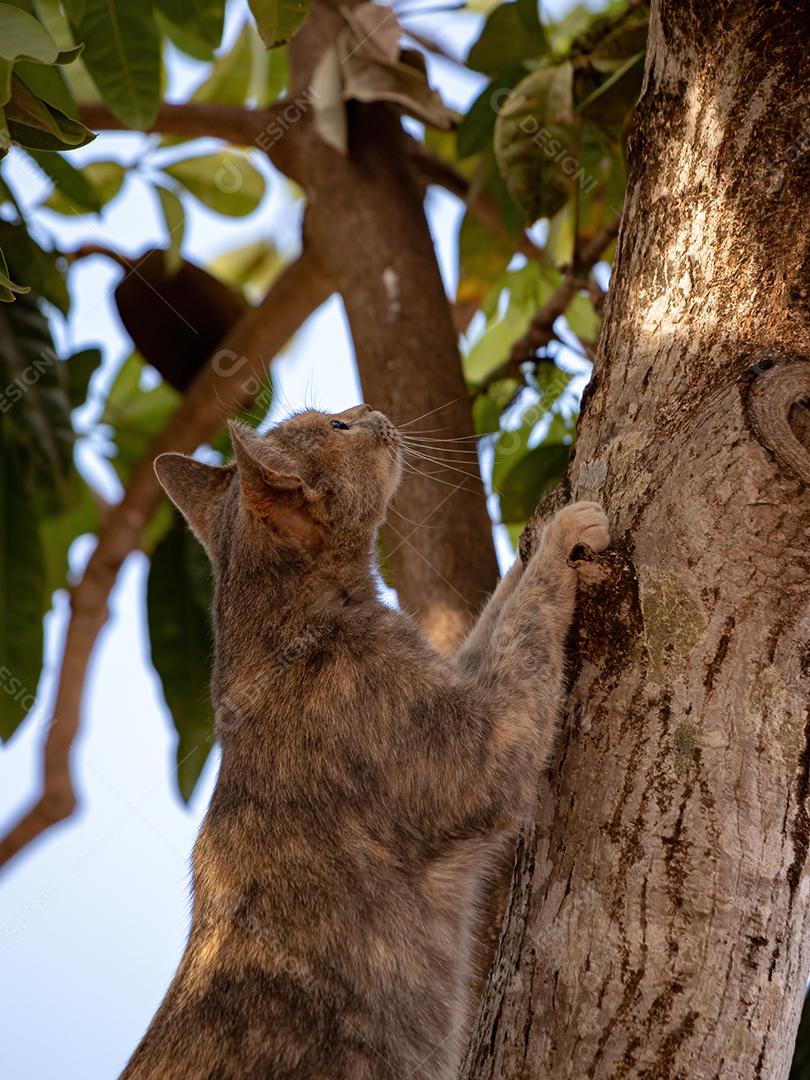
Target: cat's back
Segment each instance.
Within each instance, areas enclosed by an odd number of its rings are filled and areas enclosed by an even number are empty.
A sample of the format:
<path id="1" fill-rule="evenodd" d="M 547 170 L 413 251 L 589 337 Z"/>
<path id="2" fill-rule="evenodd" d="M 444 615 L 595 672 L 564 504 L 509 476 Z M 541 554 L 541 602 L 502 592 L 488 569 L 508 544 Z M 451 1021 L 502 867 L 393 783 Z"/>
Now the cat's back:
<path id="1" fill-rule="evenodd" d="M 195 849 L 195 897 L 192 932 L 186 956 L 159 1014 L 126 1079 L 173 1074 L 149 1072 L 148 1057 L 164 1063 L 176 1056 L 184 1077 L 392 1078 L 398 1075 L 435 1079 L 451 1075 L 458 1041 L 446 1034 L 459 1029 L 466 928 L 458 922 L 459 900 L 437 892 L 439 854 L 402 815 L 402 776 L 419 742 L 433 738 L 450 701 L 458 708 L 464 690 L 414 630 L 408 617 L 378 604 L 326 629 L 296 635 L 284 654 L 284 667 L 261 695 L 251 694 L 254 711 L 224 737 L 220 778 Z"/>

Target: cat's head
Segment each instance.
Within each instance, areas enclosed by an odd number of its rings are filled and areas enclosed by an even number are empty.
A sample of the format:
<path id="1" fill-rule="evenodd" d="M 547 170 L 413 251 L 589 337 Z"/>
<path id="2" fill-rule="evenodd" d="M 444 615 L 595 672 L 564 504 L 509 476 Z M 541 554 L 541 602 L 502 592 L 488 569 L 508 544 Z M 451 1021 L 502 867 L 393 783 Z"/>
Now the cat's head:
<path id="1" fill-rule="evenodd" d="M 238 530 L 244 543 L 271 551 L 281 546 L 315 554 L 325 548 L 366 544 L 385 515 L 386 508 L 397 487 L 401 473 L 400 437 L 394 425 L 381 413 L 364 404 L 336 415 L 310 410 L 295 415 L 263 435 L 236 421 L 229 424 L 235 455 L 232 463 L 215 467 L 177 453 L 161 454 L 154 463 L 158 479 L 211 556 L 223 529 Z"/>

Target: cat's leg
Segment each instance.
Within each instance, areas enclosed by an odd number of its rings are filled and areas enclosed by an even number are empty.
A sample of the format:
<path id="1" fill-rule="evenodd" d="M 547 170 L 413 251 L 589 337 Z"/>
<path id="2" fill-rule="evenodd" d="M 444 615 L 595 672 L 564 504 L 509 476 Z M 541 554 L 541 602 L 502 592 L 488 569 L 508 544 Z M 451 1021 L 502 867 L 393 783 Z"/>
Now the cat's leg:
<path id="1" fill-rule="evenodd" d="M 396 779 L 397 803 L 432 840 L 440 833 L 456 839 L 513 828 L 526 804 L 527 796 L 551 750 L 559 716 L 564 670 L 565 639 L 574 613 L 578 573 L 569 559 L 579 544 L 599 552 L 609 544 L 608 520 L 597 503 L 579 503 L 563 508 L 546 527 L 522 574 L 518 567 L 504 581 L 504 595 L 493 597 L 493 612 L 485 610 L 465 660 L 454 662 L 460 679 L 461 704 L 443 714 L 439 703 L 432 724 L 432 739 L 424 745 L 415 733 L 406 760 L 398 753 Z"/>
<path id="2" fill-rule="evenodd" d="M 475 677 L 492 719 L 487 766 L 481 774 L 488 791 L 486 797 L 501 805 L 507 816 L 525 797 L 521 790 L 536 778 L 537 771 L 548 758 L 557 726 L 563 684 L 565 639 L 572 620 L 576 600 L 577 572 L 569 558 L 579 545 L 586 545 L 597 553 L 607 548 L 610 538 L 607 520 L 600 505 L 585 501 L 564 508 L 550 521 L 518 582 L 504 603 L 497 617 L 490 646 L 484 650 Z"/>
<path id="3" fill-rule="evenodd" d="M 481 612 L 473 628 L 460 646 L 455 658 L 460 667 L 471 672 L 479 667 L 492 642 L 498 619 L 505 604 L 520 582 L 523 571 L 523 565 L 519 556 L 508 572 L 501 580 Z"/>

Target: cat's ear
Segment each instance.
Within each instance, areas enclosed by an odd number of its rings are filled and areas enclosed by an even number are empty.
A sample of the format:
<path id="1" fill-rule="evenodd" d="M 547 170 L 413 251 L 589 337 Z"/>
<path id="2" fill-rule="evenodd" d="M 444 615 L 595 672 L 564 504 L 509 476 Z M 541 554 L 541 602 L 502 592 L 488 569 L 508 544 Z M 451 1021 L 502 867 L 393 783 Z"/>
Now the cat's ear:
<path id="1" fill-rule="evenodd" d="M 194 533 L 206 549 L 210 551 L 211 540 L 221 514 L 227 492 L 235 472 L 235 467 L 231 464 L 223 466 L 212 466 L 178 453 L 164 453 L 155 458 L 154 467 L 159 481 L 169 497 L 182 513 Z"/>
<path id="2" fill-rule="evenodd" d="M 234 450 L 243 500 L 248 509 L 284 538 L 307 547 L 316 546 L 320 538 L 320 528 L 315 511 L 321 494 L 310 487 L 295 473 L 275 469 L 262 460 L 259 440 L 252 430 L 231 420 L 228 425 Z"/>

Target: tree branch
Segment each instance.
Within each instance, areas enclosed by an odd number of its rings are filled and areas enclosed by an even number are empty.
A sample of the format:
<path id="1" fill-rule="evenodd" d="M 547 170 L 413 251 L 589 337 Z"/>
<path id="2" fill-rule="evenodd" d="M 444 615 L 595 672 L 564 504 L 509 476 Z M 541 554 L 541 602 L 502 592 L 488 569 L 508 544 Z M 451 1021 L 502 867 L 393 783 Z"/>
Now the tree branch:
<path id="1" fill-rule="evenodd" d="M 132 262 L 116 250 L 104 245 L 89 243 L 81 245 L 75 249 L 63 253 L 65 258 L 72 262 L 95 256 L 104 257 L 114 262 L 126 271 L 132 271 Z"/>
<path id="2" fill-rule="evenodd" d="M 62 662 L 52 718 L 44 747 L 42 791 L 38 799 L 9 830 L 0 843 L 0 867 L 52 825 L 70 815 L 76 804 L 70 769 L 70 750 L 79 727 L 83 692 L 88 664 L 98 635 L 108 616 L 107 601 L 124 560 L 136 548 L 144 529 L 164 496 L 152 468 L 156 455 L 171 450 L 190 453 L 213 436 L 228 415 L 250 404 L 266 375 L 267 367 L 305 320 L 330 296 L 332 289 L 317 260 L 306 251 L 280 275 L 259 306 L 245 313 L 191 385 L 184 399 L 137 466 L 123 499 L 112 509 L 80 581 L 71 593 L 71 613 L 64 641 Z"/>
<path id="3" fill-rule="evenodd" d="M 297 123 L 311 108 L 310 95 L 303 94 L 293 99 L 280 101 L 266 108 L 254 108 L 236 105 L 205 102 L 191 102 L 180 104 L 161 103 L 155 120 L 145 132 L 192 138 L 212 137 L 243 147 L 258 146 L 278 169 L 295 180 L 298 174 L 295 138 L 290 137 Z M 79 104 L 79 119 L 93 131 L 132 131 L 101 102 Z"/>
<path id="4" fill-rule="evenodd" d="M 241 145 L 253 144 L 272 117 L 273 109 L 256 109 L 238 105 L 203 102 L 189 102 L 181 104 L 170 104 L 162 103 L 154 122 L 146 132 L 194 138 L 199 137 L 213 137 Z M 115 116 L 103 102 L 89 102 L 78 104 L 79 120 L 94 131 L 109 130 L 132 130 Z"/>

